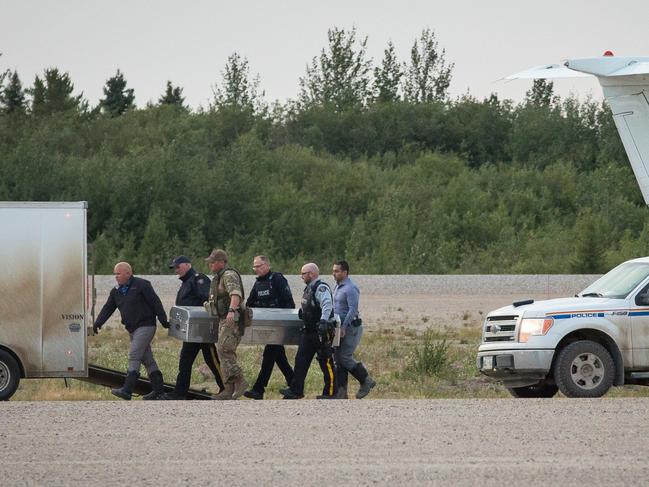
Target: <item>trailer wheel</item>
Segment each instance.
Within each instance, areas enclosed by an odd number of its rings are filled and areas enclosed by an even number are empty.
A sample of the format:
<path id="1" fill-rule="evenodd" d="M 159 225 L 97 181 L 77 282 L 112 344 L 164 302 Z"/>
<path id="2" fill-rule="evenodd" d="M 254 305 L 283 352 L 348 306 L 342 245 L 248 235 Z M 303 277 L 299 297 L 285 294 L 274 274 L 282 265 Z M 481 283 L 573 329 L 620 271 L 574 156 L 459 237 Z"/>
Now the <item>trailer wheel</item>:
<path id="1" fill-rule="evenodd" d="M 559 389 L 565 396 L 573 398 L 588 397 L 601 397 L 609 390 L 613 383 L 615 372 L 615 366 L 610 353 L 601 344 L 588 340 L 582 340 L 571 343 L 560 351 L 554 367 L 554 377 Z"/>
<path id="2" fill-rule="evenodd" d="M 558 387 L 554 384 L 542 383 L 528 386 L 511 388 L 507 388 L 512 396 L 518 398 L 551 398 L 555 396 L 558 391 Z"/>
<path id="3" fill-rule="evenodd" d="M 0 350 L 0 401 L 8 400 L 15 392 L 18 386 L 20 379 L 20 370 L 18 364 L 12 355 L 3 350 Z"/>

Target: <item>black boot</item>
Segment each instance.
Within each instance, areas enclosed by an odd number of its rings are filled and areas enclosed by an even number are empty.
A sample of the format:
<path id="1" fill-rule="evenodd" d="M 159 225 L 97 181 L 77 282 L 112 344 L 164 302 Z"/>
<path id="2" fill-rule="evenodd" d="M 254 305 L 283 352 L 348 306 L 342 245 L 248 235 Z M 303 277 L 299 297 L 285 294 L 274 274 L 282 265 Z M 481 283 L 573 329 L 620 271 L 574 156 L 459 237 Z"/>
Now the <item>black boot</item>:
<path id="1" fill-rule="evenodd" d="M 139 372 L 135 371 L 128 371 L 125 379 L 124 384 L 121 388 L 111 389 L 112 394 L 125 400 L 131 400 L 132 392 L 139 377 Z"/>
<path id="2" fill-rule="evenodd" d="M 163 377 L 162 373 L 158 370 L 150 373 L 150 380 L 152 388 L 152 391 L 141 398 L 144 400 L 153 400 L 160 399 L 164 392 L 164 386 Z"/>
<path id="3" fill-rule="evenodd" d="M 362 363 L 359 362 L 350 372 L 352 375 L 361 385 L 356 395 L 356 399 L 360 399 L 368 395 L 372 388 L 376 386 L 376 382 L 371 378 Z"/>
<path id="4" fill-rule="evenodd" d="M 348 371 L 340 364 L 337 369 L 338 387 L 336 398 L 339 399 L 348 399 L 348 394 L 347 390 L 348 382 Z"/>

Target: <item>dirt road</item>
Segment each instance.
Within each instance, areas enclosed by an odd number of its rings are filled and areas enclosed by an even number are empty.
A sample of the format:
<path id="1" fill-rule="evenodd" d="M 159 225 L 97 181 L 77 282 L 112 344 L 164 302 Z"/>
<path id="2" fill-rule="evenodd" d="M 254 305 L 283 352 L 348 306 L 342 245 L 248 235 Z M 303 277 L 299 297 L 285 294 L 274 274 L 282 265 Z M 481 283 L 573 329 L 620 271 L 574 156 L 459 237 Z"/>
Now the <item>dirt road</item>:
<path id="1" fill-rule="evenodd" d="M 25 485 L 72 486 L 107 485 L 406 485 L 495 485 L 510 484 L 615 485 L 644 484 L 649 474 L 649 399 L 543 400 L 481 400 L 267 401 L 197 402 L 12 402 L 0 404 L 0 477 L 3 486 Z"/>

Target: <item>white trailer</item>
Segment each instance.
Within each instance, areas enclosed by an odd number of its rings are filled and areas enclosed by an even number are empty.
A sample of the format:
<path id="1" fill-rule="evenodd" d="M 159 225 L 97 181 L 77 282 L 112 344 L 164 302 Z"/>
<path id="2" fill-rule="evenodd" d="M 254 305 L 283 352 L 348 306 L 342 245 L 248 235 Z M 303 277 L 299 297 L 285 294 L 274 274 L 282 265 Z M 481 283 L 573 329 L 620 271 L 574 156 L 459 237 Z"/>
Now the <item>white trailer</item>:
<path id="1" fill-rule="evenodd" d="M 3 271 L 0 280 L 0 400 L 5 400 L 12 396 L 22 378 L 71 377 L 88 377 L 86 329 L 88 325 L 87 314 L 88 302 L 86 224 L 87 202 L 46 203 L 22 202 L 0 202 L 0 257 L 3 263 Z"/>

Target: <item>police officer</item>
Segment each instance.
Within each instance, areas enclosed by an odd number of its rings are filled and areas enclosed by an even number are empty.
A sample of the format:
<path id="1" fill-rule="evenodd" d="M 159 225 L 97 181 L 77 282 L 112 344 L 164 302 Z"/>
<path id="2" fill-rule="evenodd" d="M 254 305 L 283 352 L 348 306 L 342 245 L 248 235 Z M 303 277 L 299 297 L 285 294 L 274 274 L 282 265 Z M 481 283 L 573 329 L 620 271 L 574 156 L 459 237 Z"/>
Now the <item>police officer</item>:
<path id="1" fill-rule="evenodd" d="M 210 286 L 209 298 L 207 305 L 213 315 L 218 317 L 219 321 L 217 351 L 222 368 L 224 388 L 221 392 L 214 396 L 214 399 L 221 400 L 236 399 L 242 395 L 248 387 L 241 368 L 237 362 L 236 349 L 241 339 L 243 332 L 243 318 L 240 305 L 244 298 L 243 284 L 239 273 L 234 269 L 227 266 L 228 257 L 225 251 L 220 249 L 214 249 L 206 259 L 215 276 Z"/>
<path id="2" fill-rule="evenodd" d="M 358 287 L 349 276 L 349 265 L 347 261 L 341 260 L 333 264 L 333 276 L 336 283 L 334 290 L 334 312 L 339 315 L 341 322 L 341 339 L 340 344 L 336 351 L 336 358 L 338 377 L 338 390 L 337 397 L 341 399 L 347 399 L 348 371 L 359 382 L 360 386 L 355 397 L 359 399 L 365 397 L 376 384 L 362 363 L 355 360 L 353 355 L 360 342 L 363 332 L 362 321 L 359 315 L 359 308 L 360 291 Z"/>
<path id="3" fill-rule="evenodd" d="M 320 399 L 333 399 L 337 395 L 336 370 L 333 358 L 332 340 L 334 327 L 333 299 L 331 290 L 327 284 L 319 279 L 319 270 L 317 264 L 309 263 L 303 266 L 301 270 L 301 276 L 306 285 L 302 299 L 300 314 L 304 324 L 296 356 L 295 363 L 294 377 L 289 388 L 280 391 L 286 399 L 299 399 L 304 397 L 304 382 L 314 355 L 316 355 L 324 378 L 323 394 L 316 397 Z"/>
<path id="4" fill-rule="evenodd" d="M 114 268 L 114 273 L 117 284 L 111 291 L 108 298 L 93 325 L 93 329 L 96 334 L 117 308 L 120 312 L 122 322 L 129 333 L 130 341 L 130 347 L 127 372 L 124 384 L 121 388 L 111 390 L 111 394 L 126 400 L 131 399 L 133 389 L 139 377 L 140 365 L 144 364 L 152 385 L 152 392 L 142 397 L 144 400 L 155 399 L 164 392 L 163 376 L 153 356 L 150 344 L 155 334 L 156 328 L 156 316 L 164 328 L 169 328 L 167 316 L 160 300 L 149 281 L 133 276 L 132 267 L 126 262 L 118 262 Z"/>
<path id="5" fill-rule="evenodd" d="M 289 285 L 285 277 L 280 273 L 272 271 L 270 262 L 268 257 L 264 255 L 259 255 L 253 258 L 253 271 L 257 276 L 254 286 L 251 290 L 246 302 L 246 307 L 279 308 L 296 308 Z M 256 381 L 252 388 L 244 393 L 246 397 L 262 401 L 265 389 L 268 384 L 275 362 L 284 376 L 287 384 L 290 386 L 294 374 L 286 356 L 284 345 L 275 345 L 269 344 L 264 348 L 261 368 Z"/>
<path id="6" fill-rule="evenodd" d="M 174 391 L 164 394 L 160 399 L 171 400 L 185 400 L 190 385 L 192 368 L 199 351 L 202 351 L 205 362 L 213 373 L 220 392 L 224 387 L 221 375 L 220 364 L 214 343 L 197 343 L 183 342 L 179 360 L 179 370 Z M 182 255 L 175 258 L 169 267 L 175 269 L 175 273 L 183 283 L 177 293 L 175 304 L 179 306 L 202 306 L 209 297 L 210 279 L 204 274 L 195 271 L 188 257 Z"/>

